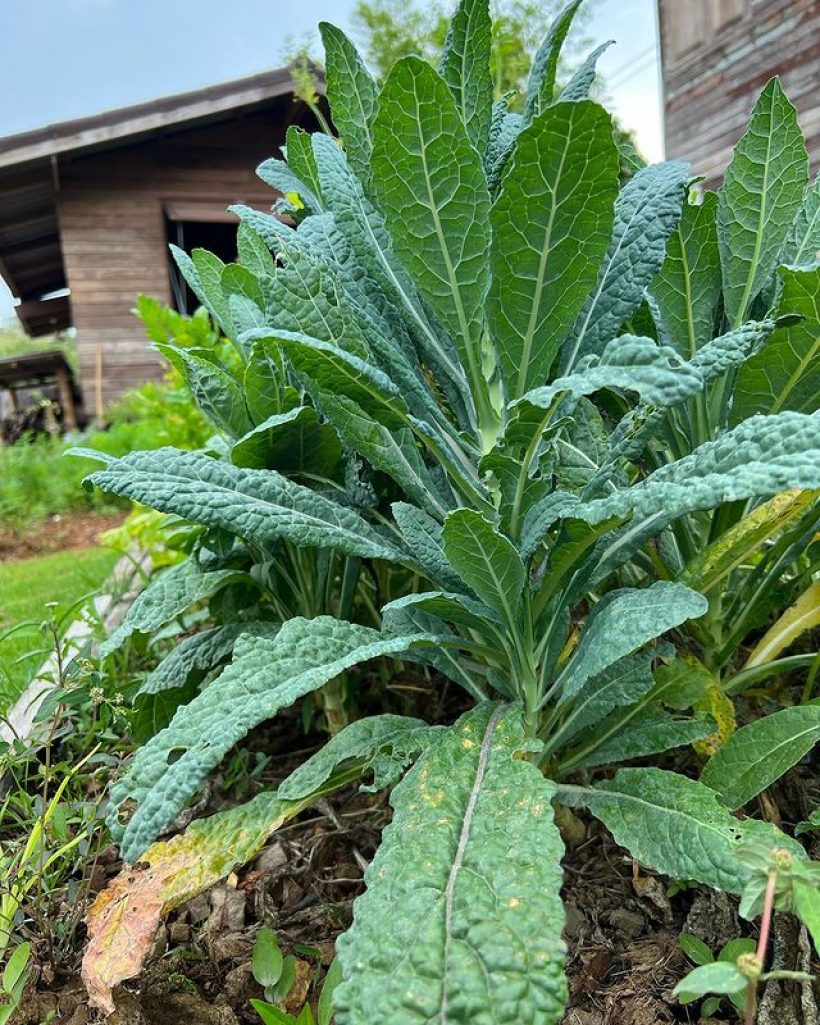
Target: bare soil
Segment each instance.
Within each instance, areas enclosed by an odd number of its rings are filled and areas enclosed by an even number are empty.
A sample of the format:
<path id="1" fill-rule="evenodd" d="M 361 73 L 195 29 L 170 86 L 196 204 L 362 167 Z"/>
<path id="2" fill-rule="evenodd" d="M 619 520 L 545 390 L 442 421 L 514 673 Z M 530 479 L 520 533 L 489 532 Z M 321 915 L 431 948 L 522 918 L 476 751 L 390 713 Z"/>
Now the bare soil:
<path id="1" fill-rule="evenodd" d="M 127 513 L 123 512 L 112 513 L 73 512 L 63 515 L 54 515 L 38 523 L 18 529 L 0 526 L 0 560 L 24 559 L 37 555 L 60 551 L 76 550 L 96 546 L 101 533 L 121 525 Z"/>

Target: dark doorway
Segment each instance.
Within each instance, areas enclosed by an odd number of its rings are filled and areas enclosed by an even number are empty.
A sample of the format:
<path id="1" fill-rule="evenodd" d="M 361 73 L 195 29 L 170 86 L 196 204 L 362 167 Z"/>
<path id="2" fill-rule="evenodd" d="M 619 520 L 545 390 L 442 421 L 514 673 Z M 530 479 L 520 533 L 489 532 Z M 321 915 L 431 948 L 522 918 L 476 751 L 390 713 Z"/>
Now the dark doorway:
<path id="1" fill-rule="evenodd" d="M 236 236 L 238 223 L 234 220 L 214 221 L 173 220 L 167 219 L 167 236 L 169 241 L 190 254 L 195 248 L 203 248 L 213 253 L 226 263 L 237 261 Z M 193 313 L 200 303 L 182 276 L 174 260 L 169 255 L 173 303 L 178 312 L 189 314 Z"/>

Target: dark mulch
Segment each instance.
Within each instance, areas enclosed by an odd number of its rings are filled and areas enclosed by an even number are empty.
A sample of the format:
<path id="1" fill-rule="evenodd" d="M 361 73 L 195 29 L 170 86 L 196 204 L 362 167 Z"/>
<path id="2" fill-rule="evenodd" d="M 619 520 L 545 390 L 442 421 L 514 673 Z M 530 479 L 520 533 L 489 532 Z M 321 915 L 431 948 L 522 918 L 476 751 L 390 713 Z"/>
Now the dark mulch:
<path id="1" fill-rule="evenodd" d="M 250 971 L 251 950 L 260 924 L 275 929 L 284 951 L 298 957 L 296 983 L 287 1010 L 297 1014 L 306 998 L 314 1004 L 337 937 L 351 923 L 353 899 L 362 892 L 364 870 L 373 856 L 391 812 L 386 794 L 362 794 L 349 787 L 282 828 L 249 866 L 173 913 L 163 927 L 154 952 L 141 977 L 116 991 L 117 1010 L 108 1025 L 260 1025 L 248 1001 L 263 996 Z M 676 939 L 682 929 L 694 933 L 715 950 L 738 935 L 755 935 L 755 926 L 738 919 L 735 899 L 700 888 L 685 888 L 669 898 L 666 882 L 634 864 L 596 820 L 572 820 L 566 833 L 573 838 L 563 863 L 570 1001 L 563 1025 L 660 1025 L 698 1021 L 697 1004 L 681 1007 L 670 991 L 690 968 Z M 53 1025 L 89 1025 L 100 1020 L 88 1007 L 78 978 L 79 950 L 75 962 L 45 973 L 16 1025 L 37 1025 L 54 1011 Z M 298 713 L 290 713 L 252 735 L 250 749 L 273 755 L 264 783 L 277 782 L 322 741 L 300 734 Z M 412 692 L 415 713 L 448 722 L 460 711 L 458 694 L 410 675 L 393 686 L 400 704 Z M 820 1025 L 801 987 L 790 983 L 761 1006 L 760 1025 Z M 793 919 L 779 915 L 773 954 L 791 968 L 809 961 Z M 796 772 L 776 791 L 776 800 L 791 822 L 798 821 L 811 772 Z M 97 868 L 92 889 L 100 890 L 119 869 L 113 849 Z M 238 795 L 221 791 L 225 776 L 216 778 L 209 794 L 208 812 L 227 806 Z M 728 1002 L 708 1023 L 737 1021 Z"/>

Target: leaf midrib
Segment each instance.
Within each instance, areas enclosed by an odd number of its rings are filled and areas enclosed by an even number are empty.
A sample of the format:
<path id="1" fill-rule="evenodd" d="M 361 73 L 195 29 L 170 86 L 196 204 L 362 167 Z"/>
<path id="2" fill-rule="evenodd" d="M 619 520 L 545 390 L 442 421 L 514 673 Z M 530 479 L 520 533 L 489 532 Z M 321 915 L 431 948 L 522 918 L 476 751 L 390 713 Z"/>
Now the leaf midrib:
<path id="1" fill-rule="evenodd" d="M 544 233 L 544 241 L 542 245 L 534 293 L 535 299 L 531 307 L 527 328 L 524 338 L 516 395 L 521 395 L 526 391 L 527 381 L 536 325 L 542 302 L 542 293 L 548 258 L 552 250 L 552 233 L 559 205 L 558 192 L 569 147 L 572 136 L 569 128 L 564 137 L 564 144 L 554 182 L 550 192 L 553 200 Z"/>
<path id="2" fill-rule="evenodd" d="M 423 122 L 418 94 L 414 92 L 416 111 L 415 124 L 418 130 L 419 151 L 428 199 L 428 205 L 432 218 L 441 253 L 444 260 L 451 292 L 456 305 L 456 311 L 463 340 L 463 348 L 467 358 L 470 378 L 475 390 L 475 398 L 480 402 L 482 395 L 480 384 L 480 369 L 476 364 L 476 355 L 473 349 L 473 341 L 462 298 L 460 288 L 450 256 L 439 214 L 438 206 L 433 191 L 427 156 L 427 147 L 422 128 Z"/>
<path id="3" fill-rule="evenodd" d="M 768 186 L 773 130 L 775 93 L 772 91 L 772 101 L 768 116 L 768 128 L 766 144 L 766 154 L 764 165 L 763 181 L 754 250 L 740 305 L 738 309 L 734 326 L 736 330 L 742 325 L 750 298 L 762 246 L 763 232 L 767 214 L 768 204 Z"/>
<path id="4" fill-rule="evenodd" d="M 504 706 L 499 706 L 493 713 L 487 725 L 481 745 L 475 776 L 465 811 L 456 852 L 450 870 L 444 893 L 445 905 L 445 929 L 442 960 L 443 970 L 441 998 L 438 1018 L 442 1025 L 448 1022 L 447 1012 L 448 994 L 447 981 L 450 957 L 454 895 L 457 876 L 462 867 L 475 813 L 476 806 L 485 776 L 490 753 L 490 746 L 495 728 L 504 711 Z"/>
<path id="5" fill-rule="evenodd" d="M 778 396 L 771 410 L 772 413 L 780 412 L 784 404 L 801 377 L 803 372 L 813 359 L 820 349 L 820 330 L 819 328 L 813 344 L 804 357 L 799 359 L 798 363 Z"/>
<path id="6" fill-rule="evenodd" d="M 791 734 L 773 747 L 766 749 L 765 758 L 767 762 L 775 757 L 778 751 L 798 742 L 805 736 L 813 734 L 820 734 L 820 724 L 815 723 L 796 734 Z M 754 771 L 760 764 L 759 756 L 745 769 L 740 770 L 726 789 L 726 793 L 731 797 L 737 793 L 740 783 L 746 778 L 754 778 Z M 733 799 L 728 805 L 733 809 L 741 806 L 745 801 L 735 803 Z M 780 776 L 779 770 L 770 782 L 772 782 Z M 757 794 L 766 787 L 756 789 Z M 720 796 L 725 796 L 722 790 Z M 747 800 L 751 800 L 750 796 Z"/>
<path id="7" fill-rule="evenodd" d="M 210 495 L 221 494 L 235 498 L 247 499 L 252 502 L 301 517 L 307 526 L 317 526 L 326 531 L 336 532 L 353 541 L 364 542 L 374 546 L 378 545 L 393 551 L 398 555 L 402 554 L 377 534 L 371 537 L 367 533 L 353 532 L 351 527 L 320 519 L 304 510 L 282 504 L 236 489 L 232 489 L 212 481 L 207 481 L 198 476 L 188 477 L 177 474 L 173 477 L 167 473 L 160 472 L 157 476 L 147 471 L 136 471 L 147 485 L 159 483 L 168 487 L 173 487 L 173 479 L 188 485 L 196 483 L 206 484 L 211 490 Z M 372 529 L 366 521 L 362 521 L 365 527 Z M 98 472 L 103 473 L 108 472 L 104 470 Z M 341 510 L 346 513 L 351 510 Z"/>

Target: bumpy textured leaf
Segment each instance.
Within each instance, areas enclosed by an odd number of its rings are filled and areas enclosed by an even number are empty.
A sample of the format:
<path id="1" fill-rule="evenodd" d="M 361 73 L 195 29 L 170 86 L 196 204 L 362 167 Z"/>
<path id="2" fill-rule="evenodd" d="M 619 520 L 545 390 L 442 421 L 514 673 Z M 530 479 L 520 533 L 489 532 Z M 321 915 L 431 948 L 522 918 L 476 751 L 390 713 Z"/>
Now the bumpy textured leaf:
<path id="1" fill-rule="evenodd" d="M 478 512 L 470 509 L 459 509 L 449 515 L 443 527 L 442 537 L 445 556 L 462 579 L 488 606 L 498 612 L 508 624 L 516 622 L 526 580 L 525 568 L 512 542 L 500 533 Z"/>
<path id="2" fill-rule="evenodd" d="M 292 168 L 282 160 L 272 158 L 262 162 L 257 168 L 256 173 L 264 182 L 283 195 L 294 193 L 298 195 L 304 205 L 311 211 L 319 214 L 323 208 L 320 198 L 315 194 L 307 183 L 301 180 Z"/>
<path id="3" fill-rule="evenodd" d="M 329 344 L 388 373 L 392 380 L 400 387 L 409 406 L 420 415 L 434 418 L 440 415 L 432 400 L 415 361 L 410 344 L 397 337 L 392 324 L 385 323 L 359 293 L 352 294 L 345 275 L 314 252 L 306 253 L 298 250 L 290 253 L 284 266 L 278 269 L 275 276 L 262 278 L 260 282 L 266 311 L 266 331 L 255 331 L 242 338 L 246 345 L 250 338 L 263 339 L 267 335 L 276 335 L 277 331 L 290 332 L 293 339 L 310 339 Z M 301 224 L 302 229 L 312 221 L 320 218 L 309 218 Z"/>
<path id="4" fill-rule="evenodd" d="M 589 353 L 598 352 L 616 335 L 619 328 L 635 311 L 643 299 L 644 292 L 663 263 L 668 238 L 677 225 L 681 212 L 689 172 L 688 165 L 677 162 L 666 162 L 639 170 L 620 193 L 615 209 L 615 227 L 596 287 L 587 299 L 565 346 L 563 366 L 567 371 L 574 367 L 578 358 Z"/>
<path id="5" fill-rule="evenodd" d="M 507 111 L 507 98 L 502 98 L 494 104 L 489 143 L 484 160 L 488 186 L 492 196 L 496 195 L 505 171 L 523 126 L 522 114 Z"/>
<path id="6" fill-rule="evenodd" d="M 270 337 L 270 344 L 279 345 L 284 349 L 294 370 L 310 378 L 325 393 L 345 396 L 367 409 L 369 414 L 393 429 L 407 424 L 407 408 L 397 386 L 378 368 L 335 346 L 301 334 L 286 332 L 278 332 Z"/>
<path id="7" fill-rule="evenodd" d="M 526 125 L 553 102 L 556 76 L 562 47 L 582 0 L 570 0 L 551 25 L 534 58 L 529 78 L 523 116 Z"/>
<path id="8" fill-rule="evenodd" d="M 701 781 L 715 791 L 723 804 L 732 809 L 740 808 L 775 781 L 813 749 L 820 739 L 820 705 L 806 705 L 779 710 L 737 730 L 706 765 L 701 776 Z"/>
<path id="9" fill-rule="evenodd" d="M 235 622 L 203 630 L 178 642 L 161 662 L 146 678 L 138 690 L 138 694 L 156 694 L 183 686 L 191 672 L 211 670 L 229 658 L 238 637 L 242 634 L 272 636 L 279 630 L 279 623 L 245 622 Z"/>
<path id="10" fill-rule="evenodd" d="M 320 29 L 325 50 L 326 88 L 335 127 L 341 135 L 349 163 L 362 182 L 366 184 L 369 180 L 372 149 L 372 124 L 378 100 L 378 91 L 376 85 L 353 44 L 343 32 L 332 24 L 321 22 Z"/>
<path id="11" fill-rule="evenodd" d="M 225 876 L 234 868 L 250 860 L 279 826 L 302 808 L 299 803 L 282 801 L 273 793 L 265 792 L 246 804 L 193 823 L 185 832 L 169 840 L 153 844 L 145 853 L 139 866 L 124 868 L 96 899 L 87 916 L 88 943 L 83 960 L 82 977 L 92 1004 L 107 1015 L 114 1010 L 112 991 L 119 983 L 138 974 L 154 945 L 156 932 L 161 922 L 171 910 L 202 892 Z"/>
<path id="12" fill-rule="evenodd" d="M 241 387 L 223 368 L 209 359 L 202 358 L 195 353 L 172 345 L 155 344 L 154 348 L 173 366 L 181 373 L 191 391 L 197 405 L 216 427 L 233 437 L 239 437 L 250 429 L 251 423 Z"/>
<path id="13" fill-rule="evenodd" d="M 398 502 L 393 504 L 392 511 L 397 525 L 409 549 L 432 581 L 444 588 L 457 591 L 464 589 L 464 583 L 448 562 L 443 550 L 442 529 L 441 525 L 424 511 L 406 503 Z"/>
<path id="14" fill-rule="evenodd" d="M 125 640 L 135 632 L 149 633 L 169 622 L 195 604 L 207 598 L 228 583 L 242 578 L 245 575 L 229 569 L 204 572 L 191 558 L 157 575 L 139 595 L 128 610 L 122 622 L 101 646 L 101 656 L 105 657 L 122 646 Z"/>
<path id="15" fill-rule="evenodd" d="M 718 236 L 721 258 L 725 312 L 731 327 L 738 327 L 748 315 L 752 301 L 770 277 L 803 199 L 808 176 L 808 155 L 795 110 L 785 95 L 776 77 L 770 81 L 756 102 L 747 131 L 736 147 L 718 196 Z"/>
<path id="16" fill-rule="evenodd" d="M 335 735 L 314 755 L 290 774 L 278 789 L 278 796 L 283 800 L 298 801 L 304 799 L 325 785 L 338 769 L 355 763 L 364 775 L 371 770 L 373 774 L 372 784 L 362 788 L 373 791 L 393 785 L 401 776 L 405 768 L 438 739 L 444 728 L 430 726 L 422 720 L 391 714 L 383 714 L 358 720 L 345 727 Z"/>
<path id="17" fill-rule="evenodd" d="M 658 345 L 653 339 L 624 333 L 607 344 L 599 360 L 592 357 L 590 364 L 565 377 L 559 377 L 548 386 L 533 389 L 511 404 L 510 420 L 505 430 L 505 440 L 520 442 L 525 423 L 537 423 L 541 431 L 544 425 L 531 409 L 550 410 L 558 396 L 565 392 L 573 401 L 603 389 L 617 389 L 638 394 L 644 403 L 663 408 L 674 405 L 698 393 L 704 385 L 700 373 L 682 360 L 671 347 Z"/>
<path id="18" fill-rule="evenodd" d="M 386 473 L 401 487 L 408 497 L 439 518 L 443 518 L 449 505 L 455 504 L 442 497 L 430 473 L 424 463 L 412 433 L 406 428 L 390 429 L 371 417 L 353 399 L 322 391 L 314 391 L 313 398 L 320 410 L 334 426 L 347 446 L 369 462 L 373 467 Z"/>
<path id="19" fill-rule="evenodd" d="M 573 770 L 615 764 L 663 752 L 701 740 L 714 732 L 716 723 L 709 715 L 695 718 L 682 718 L 661 710 L 646 713 L 633 719 L 619 729 L 613 737 L 595 746 L 590 752 L 580 759 L 571 761 Z M 600 726 L 602 731 L 606 730 L 607 722 Z"/>
<path id="20" fill-rule="evenodd" d="M 716 212 L 717 198 L 714 193 L 706 193 L 699 204 L 685 203 L 679 224 L 669 237 L 664 263 L 649 287 L 649 291 L 659 310 L 664 337 L 689 359 L 712 335 L 722 286 L 717 235 Z"/>
<path id="21" fill-rule="evenodd" d="M 374 125 L 373 174 L 377 198 L 387 218 L 395 251 L 451 335 L 473 384 L 483 379 L 480 363 L 480 341 L 483 319 L 483 305 L 489 283 L 489 197 L 480 158 L 470 143 L 447 84 L 422 59 L 409 56 L 395 63 L 382 92 Z"/>
<path id="22" fill-rule="evenodd" d="M 342 446 L 334 427 L 320 422 L 315 408 L 304 406 L 297 406 L 285 413 L 276 414 L 268 418 L 237 441 L 231 448 L 231 460 L 235 466 L 259 469 L 272 469 L 286 475 L 310 474 L 332 479 L 342 457 Z"/>
<path id="23" fill-rule="evenodd" d="M 783 264 L 802 266 L 811 265 L 820 258 L 820 174 L 807 190 L 800 208 L 796 216 L 789 234 L 779 257 L 779 262 Z"/>
<path id="24" fill-rule="evenodd" d="M 482 602 L 463 594 L 435 591 L 409 594 L 394 600 L 383 607 L 382 613 L 387 617 L 393 616 L 397 610 L 404 610 L 410 608 L 419 609 L 444 621 L 457 624 L 473 630 L 486 631 L 488 625 L 502 625 L 499 616 L 488 606 Z"/>
<path id="25" fill-rule="evenodd" d="M 405 562 L 405 556 L 356 513 L 274 472 L 235 467 L 200 454 L 164 448 L 150 452 L 134 453 L 122 459 L 111 459 L 106 468 L 91 475 L 87 480 L 107 491 L 126 496 L 161 511 L 172 512 L 206 526 L 219 527 L 235 535 L 263 543 L 285 538 L 297 545 L 335 548 L 347 554 Z"/>
<path id="26" fill-rule="evenodd" d="M 488 324 L 504 372 L 508 395 L 513 398 L 544 382 L 562 341 L 570 331 L 591 288 L 595 285 L 612 228 L 613 206 L 618 186 L 618 159 L 609 116 L 594 103 L 559 103 L 544 110 L 519 137 L 513 162 L 490 216 L 493 229 L 492 283 L 488 301 Z"/>
<path id="27" fill-rule="evenodd" d="M 492 27 L 487 0 L 460 0 L 450 25 L 439 69 L 440 74 L 451 89 L 471 143 L 479 153 L 483 153 L 487 145 L 492 111 L 493 87 L 490 71 L 491 41 Z"/>
<path id="28" fill-rule="evenodd" d="M 426 612 L 410 600 L 404 601 L 398 600 L 384 606 L 383 627 L 385 632 L 393 634 L 424 632 L 438 637 L 437 647 L 420 649 L 418 653 L 410 652 L 403 655 L 404 660 L 414 661 L 436 668 L 445 676 L 457 683 L 476 701 L 486 701 L 488 696 L 482 682 L 478 679 L 482 666 L 466 666 L 462 651 L 463 645 L 461 638 L 449 632 L 443 620 Z"/>
<path id="29" fill-rule="evenodd" d="M 275 267 L 272 255 L 264 241 L 248 224 L 240 223 L 237 233 L 237 242 L 238 256 L 241 264 L 258 277 L 273 274 Z"/>
<path id="30" fill-rule="evenodd" d="M 567 991 L 563 976 L 563 912 L 558 894 L 562 845 L 552 819 L 551 798 L 554 787 L 532 764 L 515 756 L 525 747 L 518 713 L 482 705 L 465 716 L 426 752 L 393 793 L 394 818 L 366 875 L 367 891 L 355 902 L 353 927 L 337 942 L 344 980 L 334 991 L 338 1025 L 370 1025 L 375 1021 L 401 1025 L 555 1025 L 561 1018 Z"/>
<path id="31" fill-rule="evenodd" d="M 678 879 L 691 879 L 720 890 L 740 894 L 752 873 L 735 855 L 741 843 L 753 840 L 788 849 L 805 858 L 801 847 L 769 823 L 753 820 L 740 821 L 718 802 L 717 794 L 702 783 L 674 773 L 654 768 L 620 769 L 613 780 L 605 780 L 593 787 L 559 786 L 558 798 L 574 804 L 583 804 L 608 827 L 615 839 L 645 865 Z"/>
<path id="32" fill-rule="evenodd" d="M 775 416 L 754 417 L 713 441 L 702 445 L 692 453 L 655 471 L 641 483 L 605 498 L 588 503 L 574 514 L 590 522 L 598 522 L 633 511 L 638 518 L 663 513 L 667 523 L 678 514 L 711 508 L 721 503 L 756 496 L 765 497 L 793 487 L 817 489 L 820 485 L 820 415 L 786 412 Z"/>
<path id="33" fill-rule="evenodd" d="M 335 141 L 317 132 L 313 138 L 320 176 L 327 202 L 333 213 L 335 228 L 368 276 L 367 294 L 373 292 L 373 281 L 400 311 L 418 351 L 436 374 L 436 378 L 456 411 L 464 411 L 467 389 L 463 371 L 455 358 L 451 343 L 431 324 L 414 284 L 396 258 L 383 219 L 366 197 L 362 187 Z"/>
<path id="34" fill-rule="evenodd" d="M 251 345 L 249 360 L 245 369 L 243 388 L 248 409 L 255 424 L 261 424 L 269 417 L 286 411 L 289 405 L 298 405 L 298 395 L 293 403 L 286 402 L 288 389 L 285 365 L 281 352 L 271 350 L 258 341 Z"/>
<path id="35" fill-rule="evenodd" d="M 557 750 L 589 727 L 599 723 L 615 710 L 632 704 L 653 690 L 655 682 L 651 669 L 656 652 L 652 647 L 623 657 L 589 680 L 576 695 L 559 727 L 549 738 L 547 747 L 550 752 Z"/>
<path id="36" fill-rule="evenodd" d="M 224 262 L 215 255 L 204 249 L 193 249 L 191 259 L 196 272 L 196 279 L 199 289 L 194 289 L 223 331 L 232 335 L 232 325 L 228 303 L 222 287 L 222 275 L 225 268 Z M 184 267 L 184 262 L 180 262 L 180 267 Z"/>
<path id="37" fill-rule="evenodd" d="M 169 826 L 185 803 L 199 789 L 208 773 L 250 729 L 360 662 L 400 652 L 435 639 L 421 635 L 387 637 L 377 631 L 324 616 L 309 620 L 298 617 L 287 621 L 274 638 L 239 638 L 234 650 L 234 660 L 211 686 L 178 711 L 170 725 L 137 751 L 124 777 L 110 789 L 113 808 L 110 824 L 125 860 L 133 863 L 162 830 Z M 136 802 L 136 809 L 124 828 L 117 818 L 119 805 L 125 800 Z"/>
<path id="38" fill-rule="evenodd" d="M 644 589 L 625 589 L 613 592 L 601 601 L 590 616 L 578 646 L 558 680 L 559 693 L 563 702 L 576 695 L 587 681 L 620 659 L 689 619 L 699 617 L 707 611 L 708 604 L 702 596 L 681 584 L 665 581 L 659 581 Z"/>
<path id="39" fill-rule="evenodd" d="M 775 327 L 775 321 L 769 317 L 760 321 L 751 321 L 739 328 L 706 342 L 688 363 L 703 376 L 704 383 L 715 379 L 730 369 L 739 366 L 754 354 L 759 351 Z"/>
<path id="40" fill-rule="evenodd" d="M 366 349 L 357 332 L 351 330 L 342 306 L 338 288 L 327 264 L 317 257 L 296 250 L 288 253 L 283 264 L 274 275 L 261 278 L 260 282 L 266 325 L 270 328 L 296 332 L 347 348 L 361 356 L 366 355 Z"/>
<path id="41" fill-rule="evenodd" d="M 596 76 L 597 63 L 601 55 L 614 43 L 610 40 L 595 49 L 575 72 L 559 96 L 559 102 L 575 102 L 587 99 L 592 85 Z"/>
<path id="42" fill-rule="evenodd" d="M 793 605 L 784 611 L 777 621 L 758 642 L 747 660 L 745 668 L 762 665 L 777 658 L 780 653 L 785 650 L 803 633 L 820 625 L 820 579 L 809 585 Z"/>
<path id="43" fill-rule="evenodd" d="M 762 350 L 747 361 L 738 374 L 731 413 L 732 424 L 758 413 L 772 413 L 787 409 L 810 413 L 820 408 L 820 264 L 808 269 L 781 268 L 779 273 L 783 283 L 780 310 L 783 314 L 800 314 L 803 319 L 799 323 L 777 328 Z"/>

